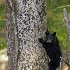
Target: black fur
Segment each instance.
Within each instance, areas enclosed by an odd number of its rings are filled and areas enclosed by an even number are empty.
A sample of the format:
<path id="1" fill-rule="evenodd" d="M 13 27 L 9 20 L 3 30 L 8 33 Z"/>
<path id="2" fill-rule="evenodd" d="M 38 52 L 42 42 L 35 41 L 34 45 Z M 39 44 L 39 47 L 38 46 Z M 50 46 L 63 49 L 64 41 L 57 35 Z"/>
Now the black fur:
<path id="1" fill-rule="evenodd" d="M 45 49 L 47 53 L 47 54 L 51 60 L 50 59 L 49 66 L 49 70 L 56 70 L 56 68 L 58 68 L 60 64 L 60 59 L 61 61 L 60 57 L 62 56 L 61 50 L 59 44 L 59 42 L 56 36 L 56 32 L 55 32 L 52 34 L 48 31 L 45 32 L 46 36 L 46 40 L 45 41 L 41 38 L 39 38 L 39 41 Z"/>

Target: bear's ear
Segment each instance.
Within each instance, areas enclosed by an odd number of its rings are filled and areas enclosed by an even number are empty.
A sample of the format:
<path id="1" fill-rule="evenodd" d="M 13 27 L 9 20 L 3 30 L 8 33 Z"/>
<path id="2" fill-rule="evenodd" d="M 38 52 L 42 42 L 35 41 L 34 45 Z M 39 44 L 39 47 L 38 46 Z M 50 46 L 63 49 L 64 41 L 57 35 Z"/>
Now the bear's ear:
<path id="1" fill-rule="evenodd" d="M 48 27 L 45 33 L 47 36 L 49 34 Z"/>
<path id="2" fill-rule="evenodd" d="M 49 32 L 45 32 L 46 35 L 49 35 Z"/>
<path id="3" fill-rule="evenodd" d="M 48 27 L 46 31 L 47 32 L 49 32 Z"/>
<path id="4" fill-rule="evenodd" d="M 54 37 L 56 34 L 56 32 L 54 32 L 53 35 Z"/>

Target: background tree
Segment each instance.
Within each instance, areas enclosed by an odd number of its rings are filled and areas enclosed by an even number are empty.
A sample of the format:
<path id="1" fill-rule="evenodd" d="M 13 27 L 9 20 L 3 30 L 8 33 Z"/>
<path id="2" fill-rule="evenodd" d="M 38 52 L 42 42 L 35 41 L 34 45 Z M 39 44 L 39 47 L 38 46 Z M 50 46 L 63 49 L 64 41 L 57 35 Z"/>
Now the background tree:
<path id="1" fill-rule="evenodd" d="M 65 8 L 63 10 L 64 14 L 64 18 L 66 22 L 67 32 L 68 30 L 69 41 L 70 39 L 70 20 L 67 12 Z"/>
<path id="2" fill-rule="evenodd" d="M 45 25 L 46 17 L 46 13 L 45 9 L 46 5 L 46 0 L 19 0 L 15 1 L 15 0 L 14 1 L 10 0 L 6 0 L 6 8 L 7 24 L 6 22 L 7 28 L 7 36 L 8 44 L 7 42 L 8 48 L 8 60 L 9 58 L 8 65 L 8 70 L 48 70 L 48 66 L 47 57 L 45 50 L 43 49 L 41 45 L 38 41 L 39 36 L 40 37 L 43 37 L 44 33 L 46 29 Z"/>

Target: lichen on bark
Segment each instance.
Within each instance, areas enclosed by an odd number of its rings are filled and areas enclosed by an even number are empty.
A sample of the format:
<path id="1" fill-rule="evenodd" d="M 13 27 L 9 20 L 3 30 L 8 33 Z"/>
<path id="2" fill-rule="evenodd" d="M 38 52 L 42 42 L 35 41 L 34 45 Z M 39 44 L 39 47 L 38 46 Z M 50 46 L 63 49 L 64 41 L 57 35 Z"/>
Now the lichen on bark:
<path id="1" fill-rule="evenodd" d="M 40 43 L 39 45 L 38 38 L 43 36 L 46 29 L 45 26 L 46 14 L 45 9 L 46 5 L 46 1 L 44 0 L 20 0 L 22 1 L 18 0 L 17 0 L 18 8 L 18 13 L 17 20 L 18 30 L 19 44 L 19 48 L 20 54 L 18 62 L 18 66 L 19 66 L 18 70 L 47 70 L 47 65 L 48 67 L 47 63 L 47 59 L 46 54 L 44 51 L 45 51 L 42 47 Z"/>

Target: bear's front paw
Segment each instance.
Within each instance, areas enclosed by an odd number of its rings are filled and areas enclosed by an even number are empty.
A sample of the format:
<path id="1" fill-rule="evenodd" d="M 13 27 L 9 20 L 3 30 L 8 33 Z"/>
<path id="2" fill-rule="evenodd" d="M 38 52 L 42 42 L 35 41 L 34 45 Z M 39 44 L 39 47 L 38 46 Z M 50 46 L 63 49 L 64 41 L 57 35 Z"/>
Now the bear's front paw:
<path id="1" fill-rule="evenodd" d="M 38 38 L 38 39 L 40 43 L 44 40 L 42 38 Z"/>

